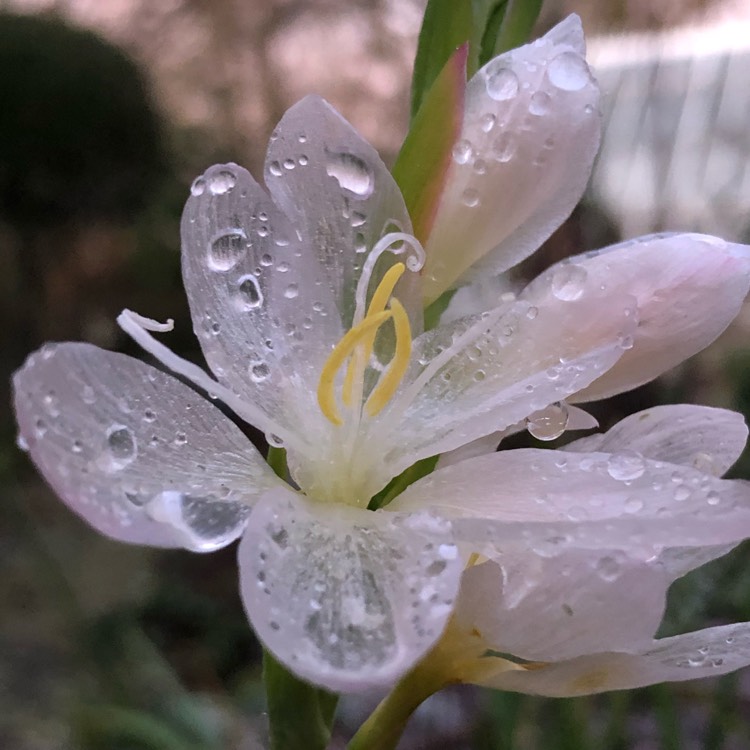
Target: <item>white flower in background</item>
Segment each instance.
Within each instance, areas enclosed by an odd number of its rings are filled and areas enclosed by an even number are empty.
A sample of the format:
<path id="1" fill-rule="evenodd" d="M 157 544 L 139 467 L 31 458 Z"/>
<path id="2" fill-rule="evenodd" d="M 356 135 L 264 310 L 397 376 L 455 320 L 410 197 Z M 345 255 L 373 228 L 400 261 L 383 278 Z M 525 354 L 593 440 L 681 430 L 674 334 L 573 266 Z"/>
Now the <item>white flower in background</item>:
<path id="1" fill-rule="evenodd" d="M 487 570 L 521 578 L 531 558 L 529 585 L 542 593 L 559 556 L 569 565 L 612 557 L 625 571 L 631 559 L 647 566 L 666 549 L 733 544 L 750 534 L 750 492 L 743 486 L 654 456 L 634 437 L 636 456 L 606 438 L 565 462 L 553 451 L 506 451 L 458 461 L 457 449 L 530 418 L 536 432 L 549 440 L 565 431 L 570 413 L 563 399 L 582 401 L 625 390 L 657 375 L 711 342 L 735 316 L 750 284 L 746 249 L 698 234 L 651 237 L 566 261 L 541 276 L 516 298 L 506 295 L 488 309 L 423 332 L 422 304 L 477 271 L 503 271 L 530 253 L 566 217 L 581 195 L 599 138 L 598 91 L 585 63 L 580 25 L 572 17 L 539 41 L 491 61 L 468 84 L 465 123 L 425 252 L 411 234 L 411 222 L 395 183 L 374 150 L 323 100 L 310 96 L 288 110 L 270 140 L 265 169 L 266 191 L 238 165 L 215 165 L 193 183 L 182 221 L 183 274 L 195 331 L 214 377 L 170 352 L 148 332 L 170 329 L 125 310 L 119 324 L 155 358 L 266 433 L 271 444 L 285 447 L 294 488 L 276 477 L 237 426 L 187 384 L 137 360 L 80 343 L 49 345 L 31 356 L 13 380 L 21 439 L 45 478 L 71 508 L 101 532 L 121 541 L 208 551 L 238 539 L 242 592 L 249 618 L 263 643 L 295 673 L 338 692 L 391 684 L 435 644 L 452 614 L 465 566 L 487 557 L 489 562 L 467 568 L 461 601 L 471 601 L 474 577 Z M 371 497 L 416 461 L 448 452 L 454 458 L 378 512 L 366 510 Z M 492 591 L 502 633 L 511 585 L 494 579 L 481 590 Z M 725 466 L 716 440 L 700 447 L 707 463 Z M 691 502 L 681 502 L 673 488 L 673 474 L 691 491 Z M 707 430 L 735 419 L 701 412 Z M 605 588 L 616 598 L 621 577 L 613 575 Z"/>

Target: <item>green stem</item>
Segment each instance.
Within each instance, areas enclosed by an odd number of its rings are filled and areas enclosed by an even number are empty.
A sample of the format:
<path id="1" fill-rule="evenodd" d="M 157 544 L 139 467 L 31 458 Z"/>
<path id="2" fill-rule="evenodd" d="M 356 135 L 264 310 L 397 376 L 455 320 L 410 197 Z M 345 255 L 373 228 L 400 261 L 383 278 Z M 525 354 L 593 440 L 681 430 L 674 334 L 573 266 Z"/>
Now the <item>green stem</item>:
<path id="1" fill-rule="evenodd" d="M 400 681 L 394 689 L 378 706 L 357 732 L 347 747 L 350 750 L 394 750 L 411 716 L 423 701 L 446 685 L 445 674 L 429 668 L 429 659 L 419 664 Z"/>
<path id="2" fill-rule="evenodd" d="M 338 697 L 301 680 L 287 670 L 268 651 L 264 650 L 263 657 L 263 680 L 266 690 L 272 750 L 325 750 L 330 739 L 330 727 L 332 723 Z"/>

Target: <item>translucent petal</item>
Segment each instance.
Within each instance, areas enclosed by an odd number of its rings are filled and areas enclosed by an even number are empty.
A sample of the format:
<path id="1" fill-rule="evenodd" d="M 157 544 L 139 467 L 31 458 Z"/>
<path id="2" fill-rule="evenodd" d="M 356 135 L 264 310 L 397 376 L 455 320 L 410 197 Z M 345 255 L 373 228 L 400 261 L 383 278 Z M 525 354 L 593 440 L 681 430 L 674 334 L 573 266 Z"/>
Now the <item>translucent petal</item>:
<path id="1" fill-rule="evenodd" d="M 335 691 L 357 691 L 391 684 L 420 658 L 440 635 L 451 612 L 464 562 L 452 540 L 449 524 L 428 513 L 405 516 L 308 502 L 288 491 L 270 493 L 254 509 L 239 550 L 242 593 L 247 613 L 260 639 L 287 667 L 307 680 Z"/>
<path id="2" fill-rule="evenodd" d="M 590 277 L 606 283 L 614 277 L 638 299 L 639 327 L 617 365 L 571 399 L 577 402 L 596 400 L 634 388 L 652 379 L 706 347 L 722 332 L 737 314 L 750 286 L 750 252 L 746 246 L 734 245 L 713 237 L 693 234 L 669 234 L 644 237 L 571 259 L 550 268 L 529 286 L 523 296 L 530 301 L 534 299 L 538 284 L 557 274 L 563 273 L 567 263 L 573 263 L 583 268 Z"/>
<path id="3" fill-rule="evenodd" d="M 429 302 L 447 288 L 489 274 L 500 274 L 529 255 L 565 220 L 579 200 L 587 182 L 600 139 L 599 91 L 584 59 L 583 35 L 579 18 L 572 15 L 539 40 L 499 56 L 487 64 L 468 82 L 464 123 L 427 247 L 428 261 L 425 271 L 425 297 Z"/>
<path id="4" fill-rule="evenodd" d="M 398 393 L 376 425 L 378 430 L 393 429 L 395 449 L 385 458 L 395 464 L 394 475 L 417 459 L 451 450 L 484 435 L 509 427 L 550 404 L 564 399 L 612 365 L 623 352 L 622 342 L 632 335 L 636 322 L 631 296 L 617 284 L 603 285 L 573 273 L 563 285 L 557 277 L 546 281 L 546 291 L 533 304 L 524 300 L 426 332 L 414 342 L 413 365 Z"/>
<path id="5" fill-rule="evenodd" d="M 47 346 L 31 356 L 14 377 L 14 400 L 21 438 L 43 476 L 73 511 L 102 533 L 122 541 L 160 546 L 183 546 L 198 550 L 210 550 L 229 543 L 243 531 L 251 505 L 258 494 L 279 482 L 241 431 L 214 406 L 173 377 L 132 358 L 80 342 Z"/>
<path id="6" fill-rule="evenodd" d="M 295 432 L 304 414 L 319 414 L 314 396 L 320 371 L 331 347 L 345 331 L 325 273 L 312 253 L 306 252 L 294 226 L 247 171 L 235 165 L 215 165 L 195 181 L 182 218 L 182 259 L 183 275 L 195 331 L 207 361 L 219 381 L 267 414 L 282 439 Z M 258 424 L 259 429 L 268 430 L 267 424 Z"/>
<path id="7" fill-rule="evenodd" d="M 412 233 L 411 222 L 399 189 L 378 154 L 336 110 L 320 97 L 309 95 L 291 107 L 280 121 L 271 138 L 265 163 L 265 181 L 275 201 L 293 220 L 302 237 L 303 244 L 322 266 L 345 328 L 350 328 L 354 305 L 354 292 L 365 260 L 383 236 L 390 232 Z M 409 313 L 413 330 L 418 334 L 422 325 L 421 277 L 416 273 L 405 273 L 393 292 Z M 370 282 L 372 290 L 395 258 L 387 253 Z M 411 250 L 401 260 L 409 259 L 409 268 L 418 261 Z"/>
<path id="8" fill-rule="evenodd" d="M 549 559 L 530 554 L 499 555 L 497 559 L 468 568 L 463 577 L 455 618 L 469 632 L 478 632 L 492 650 L 533 661 L 562 660 L 593 652 L 625 649 L 653 638 L 662 618 L 669 578 L 661 568 L 617 550 L 604 550 L 594 553 L 578 549 Z"/>
<path id="9" fill-rule="evenodd" d="M 481 549 L 484 543 L 500 549 L 534 549 L 539 555 L 553 556 L 576 548 L 638 550 L 651 558 L 665 547 L 711 545 L 733 543 L 750 536 L 750 486 L 740 481 L 721 480 L 694 469 L 645 459 L 636 454 L 572 453 L 524 449 L 480 456 L 440 470 L 411 485 L 388 506 L 392 511 L 414 511 L 430 506 L 446 518 L 453 518 L 456 534 Z"/>
<path id="10" fill-rule="evenodd" d="M 750 665 L 750 622 L 710 628 L 645 644 L 635 653 L 600 653 L 552 664 L 524 672 L 510 672 L 499 675 L 486 683 L 496 688 L 550 696 L 571 696 L 635 688 L 667 681 L 673 682 L 708 677 L 716 677 Z"/>
<path id="11" fill-rule="evenodd" d="M 727 410 L 702 406 L 681 404 L 658 406 L 632 415 L 620 421 L 605 433 L 586 437 L 565 446 L 565 451 L 588 452 L 595 451 L 613 453 L 630 450 L 654 460 L 690 466 L 715 476 L 722 476 L 736 461 L 744 449 L 748 434 L 748 429 L 741 414 Z"/>

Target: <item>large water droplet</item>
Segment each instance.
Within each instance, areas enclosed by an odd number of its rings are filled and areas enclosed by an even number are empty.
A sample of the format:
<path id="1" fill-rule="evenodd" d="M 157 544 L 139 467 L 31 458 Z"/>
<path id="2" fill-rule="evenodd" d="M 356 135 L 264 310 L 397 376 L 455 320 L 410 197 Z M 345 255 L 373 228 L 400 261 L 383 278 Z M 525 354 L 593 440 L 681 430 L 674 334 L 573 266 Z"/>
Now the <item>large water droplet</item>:
<path id="1" fill-rule="evenodd" d="M 240 503 L 219 500 L 211 496 L 205 497 L 196 496 L 172 490 L 168 490 L 159 494 L 148 503 L 145 510 L 153 520 L 170 525 L 180 533 L 181 540 L 190 548 L 197 551 L 210 551 L 223 547 L 238 537 L 242 532 L 251 509 Z"/>
<path id="2" fill-rule="evenodd" d="M 108 430 L 106 435 L 107 467 L 111 470 L 121 470 L 132 462 L 137 457 L 137 443 L 132 431 L 129 427 L 121 425 L 113 425 Z"/>
<path id="3" fill-rule="evenodd" d="M 560 402 L 551 404 L 543 409 L 533 414 L 526 419 L 526 425 L 529 432 L 533 437 L 543 441 L 551 441 L 561 436 L 567 427 L 569 415 L 567 405 L 563 402 Z"/>
<path id="4" fill-rule="evenodd" d="M 578 91 L 585 87 L 590 81 L 590 75 L 588 67 L 584 59 L 576 53 L 571 51 L 564 51 L 549 63 L 547 70 L 547 75 L 551 83 L 556 87 L 565 91 Z"/>
<path id="5" fill-rule="evenodd" d="M 202 177 L 197 177 L 193 182 L 190 189 L 191 194 L 196 197 L 201 195 L 205 192 L 206 184 L 206 180 Z"/>
<path id="6" fill-rule="evenodd" d="M 503 101 L 511 99 L 518 93 L 519 87 L 519 80 L 515 72 L 511 68 L 504 67 L 502 63 L 497 63 L 488 67 L 486 73 L 486 89 L 489 96 L 496 101 Z"/>
<path id="7" fill-rule="evenodd" d="M 233 171 L 226 170 L 222 170 L 208 177 L 208 185 L 210 192 L 216 195 L 221 195 L 229 192 L 236 184 L 237 178 Z"/>
<path id="8" fill-rule="evenodd" d="M 264 381 L 270 376 L 270 367 L 265 361 L 257 361 L 252 363 L 249 368 L 249 372 L 252 382 L 259 383 Z"/>
<path id="9" fill-rule="evenodd" d="M 564 301 L 572 301 L 581 297 L 583 293 L 588 274 L 586 270 L 582 266 L 571 263 L 562 263 L 554 272 L 552 280 L 552 291 L 555 297 Z"/>
<path id="10" fill-rule="evenodd" d="M 614 479 L 621 481 L 628 481 L 636 479 L 643 475 L 646 467 L 646 463 L 641 455 L 634 451 L 625 451 L 611 455 L 608 460 L 607 465 L 608 474 Z"/>
<path id="11" fill-rule="evenodd" d="M 248 310 L 256 309 L 262 305 L 264 298 L 258 281 L 255 275 L 251 274 L 246 274 L 239 279 L 238 284 L 238 298 L 243 309 Z"/>
<path id="12" fill-rule="evenodd" d="M 352 154 L 346 153 L 329 153 L 326 168 L 327 174 L 336 179 L 340 186 L 360 197 L 365 198 L 373 192 L 374 180 L 372 169 L 364 160 Z"/>
<path id="13" fill-rule="evenodd" d="M 207 259 L 209 267 L 214 271 L 223 272 L 230 270 L 240 261 L 246 251 L 247 243 L 247 236 L 242 228 L 232 228 L 221 233 L 209 243 Z"/>

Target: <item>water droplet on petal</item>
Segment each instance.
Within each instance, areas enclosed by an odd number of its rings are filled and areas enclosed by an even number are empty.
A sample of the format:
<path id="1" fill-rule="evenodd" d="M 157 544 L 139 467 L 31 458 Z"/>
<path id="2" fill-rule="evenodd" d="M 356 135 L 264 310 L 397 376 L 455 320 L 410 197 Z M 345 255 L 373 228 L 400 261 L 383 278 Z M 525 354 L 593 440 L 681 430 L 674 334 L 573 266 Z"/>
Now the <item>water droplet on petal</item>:
<path id="1" fill-rule="evenodd" d="M 288 299 L 293 299 L 297 297 L 299 293 L 299 288 L 297 284 L 293 283 L 287 286 L 284 292 L 284 296 Z"/>
<path id="2" fill-rule="evenodd" d="M 468 163 L 472 156 L 473 150 L 471 144 L 468 140 L 462 139 L 455 144 L 452 151 L 453 158 L 456 163 L 462 165 Z"/>
<path id="3" fill-rule="evenodd" d="M 30 447 L 27 441 L 22 434 L 18 433 L 16 440 L 16 445 L 20 450 L 24 452 L 28 452 Z"/>
<path id="4" fill-rule="evenodd" d="M 239 279 L 238 284 L 238 295 L 241 306 L 246 310 L 256 309 L 262 305 L 264 299 L 257 278 L 252 274 L 246 274 Z"/>
<path id="5" fill-rule="evenodd" d="M 534 437 L 543 441 L 551 441 L 561 436 L 568 424 L 568 406 L 563 402 L 559 402 L 551 404 L 545 408 L 533 414 L 526 419 L 526 426 L 529 433 Z"/>
<path id="6" fill-rule="evenodd" d="M 516 139 L 512 133 L 506 131 L 497 137 L 492 144 L 492 153 L 495 160 L 502 163 L 506 163 L 510 161 L 516 153 L 517 147 Z"/>
<path id="7" fill-rule="evenodd" d="M 674 499 L 679 502 L 685 501 L 690 497 L 691 493 L 690 489 L 683 485 L 676 487 L 674 494 Z"/>
<path id="8" fill-rule="evenodd" d="M 607 467 L 608 474 L 614 479 L 620 481 L 628 481 L 636 479 L 642 476 L 645 470 L 646 466 L 644 459 L 640 454 L 634 451 L 624 451 L 619 453 L 611 455 L 608 460 Z"/>
<path id="9" fill-rule="evenodd" d="M 247 245 L 247 236 L 242 228 L 232 228 L 221 233 L 209 243 L 207 259 L 209 268 L 214 271 L 223 272 L 230 270 L 236 266 L 245 253 Z"/>
<path id="10" fill-rule="evenodd" d="M 326 171 L 328 175 L 336 179 L 341 188 L 349 191 L 362 198 L 366 198 L 372 193 L 374 186 L 374 176 L 371 168 L 364 160 L 352 154 L 346 153 L 328 154 L 328 161 L 326 165 Z"/>
<path id="11" fill-rule="evenodd" d="M 106 447 L 108 456 L 107 467 L 112 470 L 121 470 L 132 462 L 137 457 L 137 447 L 136 440 L 131 429 L 126 426 L 120 425 L 113 425 L 108 430 L 106 436 Z"/>
<path id="12" fill-rule="evenodd" d="M 216 195 L 221 195 L 229 192 L 236 185 L 237 179 L 236 175 L 232 171 L 226 170 L 222 170 L 208 177 L 208 184 L 210 192 Z"/>
<path id="13" fill-rule="evenodd" d="M 271 447 L 279 448 L 283 448 L 284 444 L 283 439 L 276 435 L 271 433 L 267 433 L 265 437 L 267 441 Z"/>
<path id="14" fill-rule="evenodd" d="M 190 189 L 191 194 L 196 197 L 201 195 L 205 192 L 206 186 L 206 180 L 202 177 L 197 177 L 193 182 Z"/>
<path id="15" fill-rule="evenodd" d="M 496 117 L 493 113 L 488 113 L 483 115 L 480 119 L 480 126 L 484 133 L 488 133 L 494 128 L 496 121 Z"/>
<path id="16" fill-rule="evenodd" d="M 538 91 L 531 95 L 528 109 L 530 114 L 537 116 L 541 116 L 545 115 L 550 111 L 551 103 L 551 98 L 549 94 L 543 91 Z"/>
<path id="17" fill-rule="evenodd" d="M 279 161 L 275 160 L 269 164 L 269 173 L 273 176 L 278 177 L 282 176 L 283 172 Z"/>
<path id="18" fill-rule="evenodd" d="M 251 363 L 249 370 L 250 376 L 253 382 L 258 383 L 265 381 L 270 376 L 270 367 L 265 361 L 261 361 Z"/>
<path id="19" fill-rule="evenodd" d="M 517 95 L 519 88 L 519 80 L 515 72 L 511 69 L 503 66 L 501 62 L 489 65 L 486 71 L 486 89 L 488 94 L 493 100 L 500 101 L 505 101 L 513 98 Z"/>
<path id="20" fill-rule="evenodd" d="M 572 263 L 562 263 L 554 272 L 552 280 L 552 291 L 555 297 L 564 301 L 573 301 L 578 299 L 582 296 L 588 275 L 586 269 L 579 265 Z"/>
<path id="21" fill-rule="evenodd" d="M 604 556 L 596 563 L 596 571 L 600 578 L 605 581 L 610 582 L 614 581 L 620 576 L 622 569 L 620 562 L 614 557 L 610 556 Z"/>
<path id="22" fill-rule="evenodd" d="M 553 59 L 547 67 L 547 75 L 551 83 L 559 89 L 566 91 L 578 91 L 585 87 L 591 79 L 588 67 L 584 59 L 576 53 L 571 51 L 565 51 Z"/>
<path id="23" fill-rule="evenodd" d="M 467 188 L 463 191 L 462 198 L 462 202 L 468 207 L 472 208 L 477 206 L 480 202 L 480 198 L 479 191 L 474 188 Z"/>

